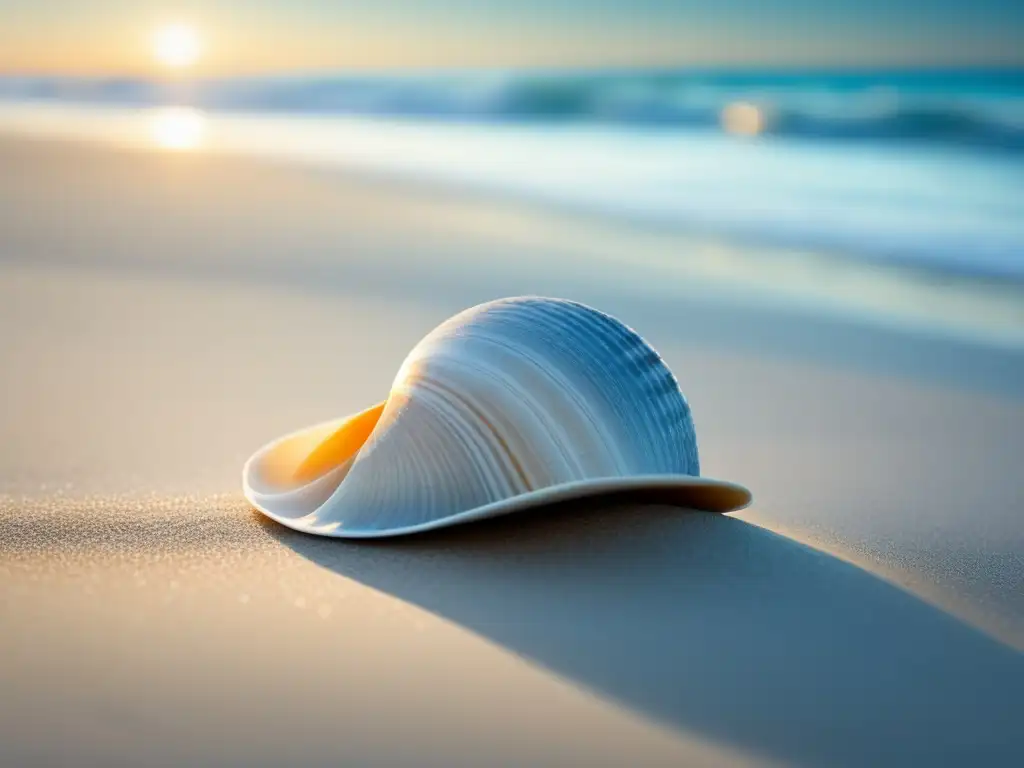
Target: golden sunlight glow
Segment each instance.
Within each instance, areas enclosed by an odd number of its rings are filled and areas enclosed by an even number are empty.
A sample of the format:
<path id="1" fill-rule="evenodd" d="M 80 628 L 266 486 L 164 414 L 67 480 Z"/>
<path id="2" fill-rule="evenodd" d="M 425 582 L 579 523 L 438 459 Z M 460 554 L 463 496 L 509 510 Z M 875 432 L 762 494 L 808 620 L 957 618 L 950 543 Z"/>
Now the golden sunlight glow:
<path id="1" fill-rule="evenodd" d="M 202 113 L 194 109 L 181 107 L 168 107 L 156 111 L 152 117 L 151 126 L 151 136 L 156 145 L 163 149 L 172 150 L 188 150 L 197 147 L 202 141 L 205 128 L 205 123 Z"/>
<path id="2" fill-rule="evenodd" d="M 328 471 L 350 459 L 359 451 L 369 438 L 378 423 L 386 405 L 385 401 L 362 412 L 348 419 L 336 431 L 313 448 L 294 471 L 292 482 L 296 484 L 308 483 L 324 474 Z"/>
<path id="3" fill-rule="evenodd" d="M 201 52 L 201 46 L 199 37 L 195 29 L 185 24 L 169 24 L 157 29 L 153 39 L 153 53 L 158 62 L 165 66 L 172 68 L 183 68 L 194 64 Z"/>
<path id="4" fill-rule="evenodd" d="M 753 136 L 761 133 L 766 128 L 766 115 L 757 105 L 746 102 L 735 102 L 726 106 L 721 112 L 721 122 L 724 129 L 730 133 L 743 136 Z"/>
<path id="5" fill-rule="evenodd" d="M 379 420 L 386 405 L 386 401 L 346 419 L 341 419 L 290 435 L 280 440 L 265 454 L 256 468 L 256 474 L 261 482 L 281 490 L 297 487 L 308 483 L 351 460 L 368 440 Z"/>

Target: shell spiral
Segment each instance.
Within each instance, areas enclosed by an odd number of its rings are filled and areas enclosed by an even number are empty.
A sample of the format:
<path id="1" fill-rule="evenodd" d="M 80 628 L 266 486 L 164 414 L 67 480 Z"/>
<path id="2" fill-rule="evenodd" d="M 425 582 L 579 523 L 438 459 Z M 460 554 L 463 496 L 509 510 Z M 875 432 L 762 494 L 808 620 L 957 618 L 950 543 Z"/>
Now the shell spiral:
<path id="1" fill-rule="evenodd" d="M 658 475 L 700 475 L 697 443 L 690 409 L 676 379 L 655 350 L 623 323 L 588 306 L 567 300 L 527 297 L 488 302 L 460 313 L 433 330 L 406 356 L 383 407 L 370 415 L 365 437 L 346 460 L 287 490 L 273 489 L 278 506 L 292 504 L 291 517 L 304 514 L 303 527 L 325 533 L 340 530 L 366 533 L 412 528 L 511 498 L 578 481 Z"/>

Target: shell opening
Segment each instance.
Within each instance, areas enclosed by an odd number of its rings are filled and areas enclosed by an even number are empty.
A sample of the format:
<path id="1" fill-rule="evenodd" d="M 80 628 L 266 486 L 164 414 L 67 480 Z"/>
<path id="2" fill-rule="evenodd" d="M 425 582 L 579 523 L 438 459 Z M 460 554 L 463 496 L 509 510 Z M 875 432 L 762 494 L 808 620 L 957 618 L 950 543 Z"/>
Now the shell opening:
<path id="1" fill-rule="evenodd" d="M 269 449 L 256 469 L 263 483 L 281 490 L 293 489 L 308 484 L 352 459 L 367 441 L 376 426 L 385 407 L 386 400 L 339 423 L 334 422 L 325 426 L 322 430 L 302 433 L 285 438 Z"/>

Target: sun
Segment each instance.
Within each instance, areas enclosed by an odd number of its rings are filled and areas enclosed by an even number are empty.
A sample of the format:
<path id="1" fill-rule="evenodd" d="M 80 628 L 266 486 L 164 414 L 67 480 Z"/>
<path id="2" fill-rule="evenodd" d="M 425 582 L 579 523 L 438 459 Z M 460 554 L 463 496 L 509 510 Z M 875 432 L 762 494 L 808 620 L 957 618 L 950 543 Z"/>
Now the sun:
<path id="1" fill-rule="evenodd" d="M 199 37 L 195 29 L 187 24 L 174 23 L 165 25 L 157 29 L 153 39 L 153 54 L 159 63 L 170 68 L 183 68 L 188 67 L 195 63 L 201 52 L 201 45 Z"/>

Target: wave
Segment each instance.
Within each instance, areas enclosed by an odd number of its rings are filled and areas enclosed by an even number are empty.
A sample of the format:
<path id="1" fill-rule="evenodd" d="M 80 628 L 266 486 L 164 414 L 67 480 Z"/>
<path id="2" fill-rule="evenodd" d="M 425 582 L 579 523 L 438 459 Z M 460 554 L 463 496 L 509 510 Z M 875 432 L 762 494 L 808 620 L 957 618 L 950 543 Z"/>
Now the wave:
<path id="1" fill-rule="evenodd" d="M 177 108 L 138 109 L 44 103 L 0 105 L 0 130 L 147 147 L 179 148 L 194 146 L 208 152 L 262 157 L 468 193 L 636 225 L 644 229 L 678 231 L 708 239 L 801 252 L 841 254 L 860 261 L 903 265 L 942 280 L 954 274 L 1018 284 L 1024 279 L 1024 156 L 977 152 L 917 151 L 878 143 L 856 147 L 829 143 L 739 141 L 722 134 L 655 132 L 572 125 L 553 130 L 546 124 L 495 124 L 322 115 L 219 113 Z"/>
<path id="2" fill-rule="evenodd" d="M 478 72 L 418 75 L 272 76 L 168 82 L 139 78 L 92 78 L 49 76 L 0 76 L 0 100 L 56 101 L 127 106 L 187 105 L 211 111 L 244 111 L 358 115 L 468 121 L 617 124 L 643 128 L 721 130 L 799 138 L 958 144 L 978 148 L 1024 150 L 1024 72 L 1000 71 L 993 72 L 824 74 L 759 74 L 668 72 L 566 73 Z"/>

